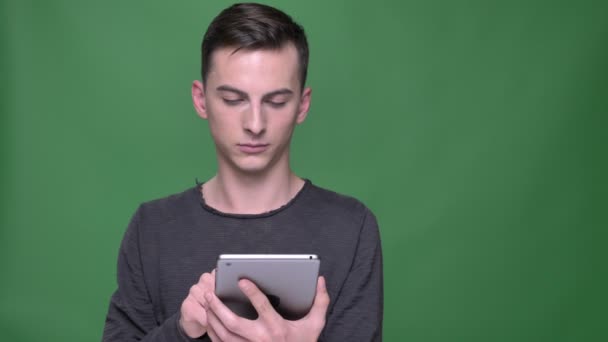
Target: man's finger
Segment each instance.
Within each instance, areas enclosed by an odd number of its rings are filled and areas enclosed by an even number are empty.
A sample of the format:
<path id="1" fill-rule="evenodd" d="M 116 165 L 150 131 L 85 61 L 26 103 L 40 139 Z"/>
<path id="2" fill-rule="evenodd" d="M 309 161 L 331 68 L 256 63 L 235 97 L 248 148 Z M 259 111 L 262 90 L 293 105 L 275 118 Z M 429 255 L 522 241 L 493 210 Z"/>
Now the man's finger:
<path id="1" fill-rule="evenodd" d="M 206 307 L 207 305 L 205 297 L 205 291 L 197 284 L 193 285 L 190 289 L 189 295 L 197 302 L 203 307 Z"/>
<path id="2" fill-rule="evenodd" d="M 241 279 L 238 284 L 241 290 L 248 298 L 256 310 L 260 318 L 267 320 L 273 320 L 280 316 L 274 309 L 271 304 L 266 295 L 252 282 L 246 279 Z"/>
<path id="3" fill-rule="evenodd" d="M 193 300 L 186 300 L 182 305 L 182 318 L 186 318 L 190 320 L 193 320 L 199 323 L 200 325 L 205 326 L 207 325 L 206 318 L 206 309 L 202 306 L 197 301 Z"/>
<path id="4" fill-rule="evenodd" d="M 325 280 L 323 276 L 319 276 L 318 280 L 317 285 L 316 293 L 314 301 L 310 311 L 306 317 L 311 317 L 322 318 L 324 322 L 328 306 L 330 302 L 330 299 L 327 291 L 326 286 Z"/>
<path id="5" fill-rule="evenodd" d="M 182 303 L 182 307 L 181 307 L 179 324 L 180 324 L 182 329 L 188 336 L 193 337 L 197 337 L 202 335 L 205 333 L 207 325 L 207 314 L 205 309 L 197 302 L 190 297 Z"/>
<path id="6" fill-rule="evenodd" d="M 212 333 L 217 339 L 221 341 L 240 342 L 247 342 L 247 340 L 238 335 L 232 331 L 229 330 L 212 310 L 208 310 L 207 313 L 208 317 L 209 327 L 211 327 Z M 212 337 L 211 333 L 209 337 Z"/>
<path id="7" fill-rule="evenodd" d="M 221 322 L 213 312 L 212 310 L 207 310 L 207 320 L 208 324 L 207 331 L 213 342 L 227 340 L 229 333 L 226 329 Z"/>
<path id="8" fill-rule="evenodd" d="M 202 285 L 205 289 L 206 290 L 214 290 L 215 288 L 215 269 L 210 272 L 212 273 L 206 273 L 202 275 L 199 281 L 199 285 Z"/>
<path id="9" fill-rule="evenodd" d="M 243 335 L 243 332 L 250 330 L 252 323 L 250 320 L 240 317 L 235 314 L 227 307 L 223 304 L 215 294 L 208 292 L 205 296 L 208 306 L 208 321 L 211 312 L 215 316 L 222 325 L 227 330 L 237 335 Z M 216 330 L 216 333 L 219 333 L 220 338 L 222 337 L 221 333 Z"/>
<path id="10" fill-rule="evenodd" d="M 207 330 L 207 334 L 208 334 L 211 340 L 211 341 L 216 342 L 223 342 L 218 336 L 212 328 L 210 325 Z"/>

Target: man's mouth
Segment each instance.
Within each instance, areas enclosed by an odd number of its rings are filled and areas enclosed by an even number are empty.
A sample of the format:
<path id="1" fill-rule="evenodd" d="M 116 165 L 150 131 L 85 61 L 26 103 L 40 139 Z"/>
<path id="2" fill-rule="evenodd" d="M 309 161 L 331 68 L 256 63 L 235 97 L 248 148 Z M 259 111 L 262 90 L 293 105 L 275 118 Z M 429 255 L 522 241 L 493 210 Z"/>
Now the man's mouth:
<path id="1" fill-rule="evenodd" d="M 264 152 L 267 148 L 268 148 L 269 144 L 251 143 L 243 143 L 237 145 L 240 151 L 247 154 L 256 154 Z"/>

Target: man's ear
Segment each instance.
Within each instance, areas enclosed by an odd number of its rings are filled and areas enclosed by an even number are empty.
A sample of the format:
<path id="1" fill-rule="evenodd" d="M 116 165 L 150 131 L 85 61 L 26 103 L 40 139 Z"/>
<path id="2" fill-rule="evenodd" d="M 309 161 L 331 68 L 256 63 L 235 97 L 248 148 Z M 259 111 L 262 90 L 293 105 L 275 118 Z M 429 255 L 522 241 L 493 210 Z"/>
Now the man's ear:
<path id="1" fill-rule="evenodd" d="M 312 90 L 309 86 L 303 90 L 299 105 L 298 112 L 296 119 L 296 124 L 301 124 L 306 119 L 311 103 L 311 98 Z"/>
<path id="2" fill-rule="evenodd" d="M 195 80 L 192 84 L 192 98 L 194 107 L 199 116 L 203 119 L 208 119 L 208 115 L 206 106 L 205 97 L 205 88 L 201 81 Z"/>

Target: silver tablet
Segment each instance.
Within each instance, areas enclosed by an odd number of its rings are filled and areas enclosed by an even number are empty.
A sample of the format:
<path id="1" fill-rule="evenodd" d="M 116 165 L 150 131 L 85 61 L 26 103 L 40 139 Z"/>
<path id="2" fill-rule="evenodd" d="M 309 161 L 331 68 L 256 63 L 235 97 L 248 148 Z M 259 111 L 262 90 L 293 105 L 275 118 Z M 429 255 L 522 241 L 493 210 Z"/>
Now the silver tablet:
<path id="1" fill-rule="evenodd" d="M 266 294 L 276 311 L 286 319 L 296 320 L 306 315 L 311 308 L 316 292 L 316 287 L 320 263 L 318 255 L 308 254 L 223 254 L 218 257 L 216 276 L 215 293 L 233 312 L 242 317 L 253 319 L 257 318 L 257 313 L 247 298 L 238 287 L 238 280 L 244 278 L 251 280 Z"/>

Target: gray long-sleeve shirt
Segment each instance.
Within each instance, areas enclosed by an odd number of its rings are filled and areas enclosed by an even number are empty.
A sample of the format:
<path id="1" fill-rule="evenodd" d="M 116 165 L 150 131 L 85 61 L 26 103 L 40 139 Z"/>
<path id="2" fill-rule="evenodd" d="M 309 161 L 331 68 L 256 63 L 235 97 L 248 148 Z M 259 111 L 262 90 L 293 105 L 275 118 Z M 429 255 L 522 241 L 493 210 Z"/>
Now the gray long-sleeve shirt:
<path id="1" fill-rule="evenodd" d="M 320 273 L 325 277 L 330 300 L 325 327 L 320 337 L 320 341 L 380 341 L 382 336 L 383 290 L 382 255 L 378 227 L 374 215 L 360 201 L 317 187 L 307 180 L 304 187 L 289 203 L 278 209 L 263 214 L 247 215 L 222 213 L 206 205 L 197 186 L 175 195 L 142 204 L 135 213 L 127 229 L 119 251 L 117 276 L 118 288 L 111 298 L 102 341 L 189 341 L 178 326 L 180 307 L 191 286 L 197 282 L 201 274 L 215 268 L 218 254 L 270 253 L 275 254 L 316 254 L 321 258 Z M 205 334 L 200 340 L 209 340 Z"/>

